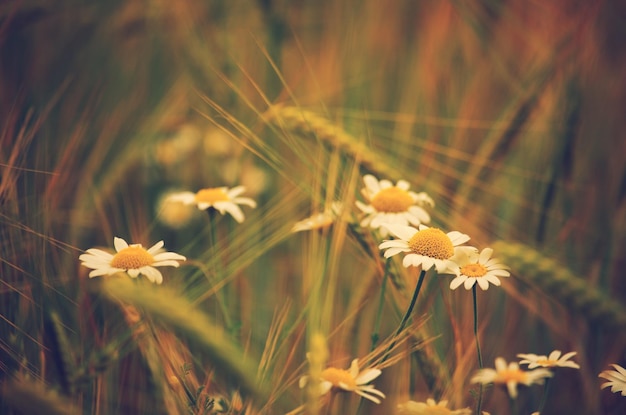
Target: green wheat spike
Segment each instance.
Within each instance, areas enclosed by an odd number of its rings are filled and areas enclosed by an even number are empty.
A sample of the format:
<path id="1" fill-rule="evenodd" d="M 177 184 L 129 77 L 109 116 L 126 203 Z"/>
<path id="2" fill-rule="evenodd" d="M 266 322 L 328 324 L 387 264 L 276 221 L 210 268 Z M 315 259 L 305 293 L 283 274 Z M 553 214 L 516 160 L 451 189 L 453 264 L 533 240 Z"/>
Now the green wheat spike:
<path id="1" fill-rule="evenodd" d="M 169 325 L 184 333 L 201 344 L 211 360 L 218 373 L 222 373 L 235 382 L 242 392 L 258 399 L 266 398 L 266 394 L 255 381 L 256 366 L 228 339 L 221 327 L 217 326 L 204 314 L 195 308 L 184 298 L 165 287 L 159 287 L 151 285 L 139 284 L 125 278 L 110 278 L 103 281 L 102 286 L 103 293 L 108 297 L 137 307 L 156 321 L 160 321 Z"/>
<path id="2" fill-rule="evenodd" d="M 24 378 L 5 381 L 0 390 L 0 394 L 6 405 L 11 407 L 20 413 L 32 415 L 77 415 L 81 412 L 63 397 L 51 389 L 49 385 L 29 379 Z"/>
<path id="3" fill-rule="evenodd" d="M 546 257 L 537 251 L 522 244 L 499 241 L 492 245 L 498 258 L 522 278 L 526 278 L 530 280 L 550 296 L 596 325 L 609 329 L 619 328 L 626 329 L 626 309 L 620 304 L 606 296 L 585 280 L 575 275 L 561 264 L 554 260 Z"/>
<path id="4" fill-rule="evenodd" d="M 373 152 L 365 144 L 326 119 L 302 108 L 276 105 L 266 113 L 266 120 L 274 123 L 292 133 L 298 134 L 308 138 L 314 137 L 342 151 L 360 163 L 367 170 L 381 176 L 385 176 L 391 179 L 398 180 L 399 174 L 385 163 L 380 161 L 380 155 Z"/>

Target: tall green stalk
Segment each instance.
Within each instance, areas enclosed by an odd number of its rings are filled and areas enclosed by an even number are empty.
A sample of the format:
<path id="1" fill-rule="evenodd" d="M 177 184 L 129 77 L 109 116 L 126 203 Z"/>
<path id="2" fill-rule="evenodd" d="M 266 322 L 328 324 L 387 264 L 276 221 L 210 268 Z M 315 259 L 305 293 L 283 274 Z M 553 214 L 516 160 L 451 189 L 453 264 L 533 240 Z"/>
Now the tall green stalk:
<path id="1" fill-rule="evenodd" d="M 404 316 L 399 326 L 394 335 L 396 337 L 403 331 L 412 313 L 414 307 L 426 274 L 426 270 L 421 269 L 417 284 L 410 303 Z M 394 340 L 387 349 L 383 358 L 382 362 L 386 361 L 391 351 L 394 347 L 396 343 L 395 339 Z"/>
<path id="2" fill-rule="evenodd" d="M 478 327 L 477 304 L 477 287 L 475 283 L 472 290 L 473 298 L 473 312 L 474 334 L 477 351 L 479 367 L 481 369 L 483 369 L 483 361 L 480 346 L 478 334 Z M 481 382 L 479 385 L 479 391 L 477 407 L 476 414 L 481 415 L 482 400 L 483 390 L 483 386 Z"/>

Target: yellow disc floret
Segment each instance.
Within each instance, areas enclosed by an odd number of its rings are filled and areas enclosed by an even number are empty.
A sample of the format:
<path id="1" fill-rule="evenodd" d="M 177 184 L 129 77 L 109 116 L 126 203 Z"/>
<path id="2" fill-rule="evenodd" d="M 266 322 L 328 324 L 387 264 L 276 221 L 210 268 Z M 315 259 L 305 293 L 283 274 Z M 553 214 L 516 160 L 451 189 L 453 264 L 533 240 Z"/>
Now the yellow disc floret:
<path id="1" fill-rule="evenodd" d="M 487 274 L 487 268 L 480 264 L 476 263 L 472 264 L 468 264 L 460 268 L 460 273 L 468 277 L 473 277 L 475 278 L 482 277 Z"/>
<path id="2" fill-rule="evenodd" d="M 527 382 L 528 378 L 527 374 L 523 371 L 518 369 L 507 369 L 502 371 L 498 372 L 496 379 L 494 379 L 495 382 L 502 383 L 514 382 L 523 383 Z"/>
<path id="3" fill-rule="evenodd" d="M 413 199 L 408 192 L 397 187 L 390 187 L 381 190 L 372 198 L 371 205 L 379 212 L 393 213 L 404 212 L 412 205 L 415 203 Z"/>
<path id="4" fill-rule="evenodd" d="M 339 369 L 332 367 L 322 370 L 321 378 L 331 383 L 335 387 L 340 387 L 340 383 L 345 387 L 351 389 L 355 389 L 357 386 L 356 382 L 353 376 L 346 370 Z"/>
<path id="5" fill-rule="evenodd" d="M 424 412 L 430 415 L 449 415 L 453 412 L 450 409 L 445 406 L 439 405 L 440 404 L 433 406 L 429 406 L 423 409 L 427 412 Z"/>
<path id="6" fill-rule="evenodd" d="M 202 189 L 197 192 L 195 196 L 195 201 L 198 203 L 204 202 L 205 203 L 210 203 L 210 204 L 221 201 L 228 201 L 230 200 L 225 191 L 221 188 L 205 188 L 207 189 Z"/>
<path id="7" fill-rule="evenodd" d="M 133 269 L 138 269 L 144 266 L 152 265 L 154 262 L 153 256 L 149 253 L 140 245 L 130 245 L 130 246 L 119 251 L 113 258 L 110 265 L 115 268 L 126 270 Z"/>
<path id="8" fill-rule="evenodd" d="M 449 237 L 442 231 L 436 228 L 428 228 L 417 232 L 408 242 L 409 248 L 416 254 L 442 260 L 448 259 L 454 255 L 454 247 Z"/>

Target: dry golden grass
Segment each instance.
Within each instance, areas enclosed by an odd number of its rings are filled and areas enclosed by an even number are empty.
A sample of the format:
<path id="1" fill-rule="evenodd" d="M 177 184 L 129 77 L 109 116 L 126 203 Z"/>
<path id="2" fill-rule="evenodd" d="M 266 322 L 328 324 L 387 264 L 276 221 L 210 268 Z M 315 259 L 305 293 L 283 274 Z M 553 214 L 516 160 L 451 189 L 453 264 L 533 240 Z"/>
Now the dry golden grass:
<path id="1" fill-rule="evenodd" d="M 478 330 L 485 367 L 501 355 L 511 362 L 518 353 L 548 354 L 552 350 L 574 351 L 582 369 L 556 373 L 544 413 L 619 414 L 626 411 L 625 398 L 601 389 L 597 374 L 611 363 L 626 365 L 624 257 L 626 250 L 625 156 L 626 56 L 625 8 L 618 2 L 496 0 L 478 1 L 233 1 L 227 2 L 140 0 L 104 2 L 23 0 L 0 4 L 0 413 L 171 414 L 223 412 L 249 414 L 392 414 L 404 400 L 448 399 L 454 408 L 476 407 L 478 388 L 468 382 L 477 369 L 472 294 L 462 288 L 449 290 L 450 277 L 428 273 L 409 324 L 396 341 L 392 338 L 410 301 L 419 274 L 381 256 L 379 234 L 361 226 L 357 207 L 364 174 L 410 182 L 412 191 L 425 191 L 436 201 L 431 213 L 433 226 L 467 233 L 475 247 L 494 246 L 496 256 L 511 267 L 512 278 L 477 295 Z M 189 259 L 179 268 L 165 268 L 162 287 L 118 277 L 91 279 L 77 257 L 89 247 L 109 248 L 114 236 L 148 246 L 158 240 Z M 329 365 L 345 369 L 355 357 L 363 367 L 381 367 L 383 373 L 371 383 L 387 395 L 379 406 L 349 393 L 318 399 L 313 386 L 301 391 L 299 377 L 319 374 Z M 244 184 L 257 209 L 244 208 L 245 221 L 239 224 L 229 217 L 163 204 L 167 192 Z M 345 207 L 330 228 L 292 234 L 292 225 L 306 217 L 329 210 L 336 200 Z M 482 408 L 497 415 L 511 410 L 505 392 L 491 386 L 485 390 Z M 541 387 L 522 388 L 515 409 L 522 415 L 538 410 Z"/>

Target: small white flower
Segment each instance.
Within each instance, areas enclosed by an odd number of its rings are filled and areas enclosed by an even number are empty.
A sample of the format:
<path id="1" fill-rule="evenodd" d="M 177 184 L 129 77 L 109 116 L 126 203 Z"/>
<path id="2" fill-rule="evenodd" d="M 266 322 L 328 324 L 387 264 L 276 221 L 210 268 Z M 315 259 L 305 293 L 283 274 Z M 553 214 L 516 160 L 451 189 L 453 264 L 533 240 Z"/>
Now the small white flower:
<path id="1" fill-rule="evenodd" d="M 532 354 L 518 354 L 517 356 L 523 359 L 519 364 L 528 364 L 528 369 L 533 369 L 539 367 L 549 368 L 556 367 L 568 367 L 578 369 L 581 367 L 576 363 L 569 360 L 572 357 L 578 353 L 576 352 L 570 352 L 561 356 L 562 352 L 558 350 L 553 350 L 549 356 Z"/>
<path id="2" fill-rule="evenodd" d="M 235 220 L 240 224 L 245 218 L 241 208 L 237 205 L 246 205 L 255 208 L 257 203 L 250 198 L 238 196 L 247 190 L 244 186 L 238 186 L 230 189 L 226 187 L 208 188 L 202 189 L 195 193 L 191 192 L 183 192 L 170 195 L 169 198 L 174 201 L 179 201 L 188 205 L 196 204 L 199 210 L 204 210 L 212 208 L 218 211 L 223 215 L 227 212 L 232 215 Z"/>
<path id="3" fill-rule="evenodd" d="M 434 399 L 429 398 L 424 402 L 409 401 L 403 404 L 399 404 L 398 407 L 397 415 L 471 415 L 471 410 L 467 408 L 456 410 L 448 409 L 448 400 L 443 400 L 437 403 Z"/>
<path id="4" fill-rule="evenodd" d="M 498 277 L 508 277 L 510 274 L 507 267 L 491 257 L 494 249 L 488 248 L 484 248 L 480 254 L 472 251 L 468 251 L 458 257 L 457 263 L 460 269 L 460 273 L 450 282 L 450 289 L 454 290 L 463 284 L 465 289 L 469 290 L 477 283 L 482 290 L 487 290 L 490 283 L 497 286 L 502 285 Z"/>
<path id="5" fill-rule="evenodd" d="M 626 369 L 616 364 L 611 364 L 615 370 L 608 370 L 601 372 L 598 376 L 605 379 L 609 380 L 609 382 L 606 382 L 601 385 L 601 389 L 603 389 L 610 386 L 611 392 L 615 393 L 620 392 L 622 396 L 626 396 Z"/>
<path id="6" fill-rule="evenodd" d="M 528 386 L 535 384 L 543 384 L 545 378 L 554 376 L 550 370 L 542 368 L 528 371 L 524 371 L 520 369 L 518 363 L 512 362 L 508 364 L 503 358 L 499 357 L 495 359 L 495 370 L 490 368 L 478 370 L 476 374 L 471 378 L 471 383 L 491 384 L 490 383 L 506 385 L 510 397 L 514 399 L 517 397 L 517 385 L 522 384 Z"/>
<path id="7" fill-rule="evenodd" d="M 475 247 L 459 246 L 469 240 L 469 236 L 456 231 L 445 233 L 439 229 L 420 225 L 418 229 L 408 226 L 386 224 L 385 227 L 395 236 L 400 239 L 385 241 L 379 245 L 379 249 L 386 249 L 383 257 L 388 258 L 402 252 L 408 253 L 403 259 L 404 267 L 414 266 L 426 271 L 433 267 L 440 273 L 459 274 L 459 267 L 456 261 L 462 255 L 476 251 Z"/>
<path id="8" fill-rule="evenodd" d="M 85 254 L 80 255 L 79 259 L 82 261 L 82 265 L 93 270 L 89 275 L 90 278 L 99 276 L 112 275 L 119 272 L 126 272 L 130 277 L 135 278 L 140 274 L 145 275 L 152 283 L 161 284 L 163 280 L 162 274 L 154 267 L 167 266 L 179 267 L 179 261 L 184 261 L 187 259 L 183 256 L 172 252 L 164 252 L 162 248 L 164 244 L 161 240 L 147 250 L 140 244 L 134 244 L 130 245 L 122 238 L 114 237 L 114 245 L 117 253 L 113 255 L 107 252 L 94 248 L 88 249 Z"/>
<path id="9" fill-rule="evenodd" d="M 351 364 L 350 368 L 346 370 L 330 367 L 323 370 L 320 377 L 320 395 L 327 394 L 333 387 L 337 390 L 344 391 L 353 392 L 375 403 L 380 404 L 381 402 L 380 398 L 385 398 L 385 394 L 371 386 L 373 385 L 366 385 L 381 374 L 381 369 L 369 368 L 359 372 L 358 359 L 354 359 Z M 308 376 L 302 376 L 299 381 L 300 388 L 304 388 L 308 381 Z"/>
<path id="10" fill-rule="evenodd" d="M 342 204 L 339 202 L 333 202 L 331 208 L 327 209 L 323 212 L 315 214 L 294 224 L 291 231 L 295 233 L 296 232 L 312 230 L 319 230 L 328 228 L 333 224 L 341 213 L 342 209 Z"/>
<path id="11" fill-rule="evenodd" d="M 361 226 L 380 230 L 381 236 L 385 237 L 388 233 L 386 228 L 382 227 L 383 224 L 410 225 L 417 226 L 421 224 L 430 222 L 430 216 L 422 206 L 435 206 L 433 201 L 425 192 L 417 193 L 409 190 L 410 184 L 404 180 L 399 180 L 395 186 L 388 180 L 379 180 L 372 175 L 364 175 L 363 180 L 366 187 L 361 190 L 363 196 L 369 204 L 356 201 L 356 206 L 367 216 L 360 222 Z"/>

